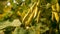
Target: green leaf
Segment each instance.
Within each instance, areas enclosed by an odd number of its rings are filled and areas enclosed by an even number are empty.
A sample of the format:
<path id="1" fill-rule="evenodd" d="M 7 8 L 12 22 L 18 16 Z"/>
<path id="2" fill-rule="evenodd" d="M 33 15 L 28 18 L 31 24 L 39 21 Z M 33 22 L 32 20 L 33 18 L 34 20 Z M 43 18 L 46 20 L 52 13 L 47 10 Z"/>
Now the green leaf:
<path id="1" fill-rule="evenodd" d="M 14 34 L 25 34 L 26 30 L 22 28 L 18 27 L 17 26 L 14 32 Z"/>
<path id="2" fill-rule="evenodd" d="M 12 26 L 16 27 L 21 25 L 21 22 L 17 19 L 13 20 L 11 23 L 9 20 L 2 22 L 0 22 L 0 29 L 2 29 L 8 26 Z"/>

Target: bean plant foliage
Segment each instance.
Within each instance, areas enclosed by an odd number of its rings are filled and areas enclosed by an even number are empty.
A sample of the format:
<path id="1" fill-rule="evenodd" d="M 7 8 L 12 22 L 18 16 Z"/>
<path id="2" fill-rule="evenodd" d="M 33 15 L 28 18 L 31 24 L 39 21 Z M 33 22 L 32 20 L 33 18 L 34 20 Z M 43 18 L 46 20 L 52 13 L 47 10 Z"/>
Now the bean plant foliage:
<path id="1" fill-rule="evenodd" d="M 60 23 L 59 18 L 59 12 L 60 14 L 59 9 L 60 4 L 59 6 L 59 0 L 0 0 L 0 34 L 59 34 L 59 21 Z"/>

